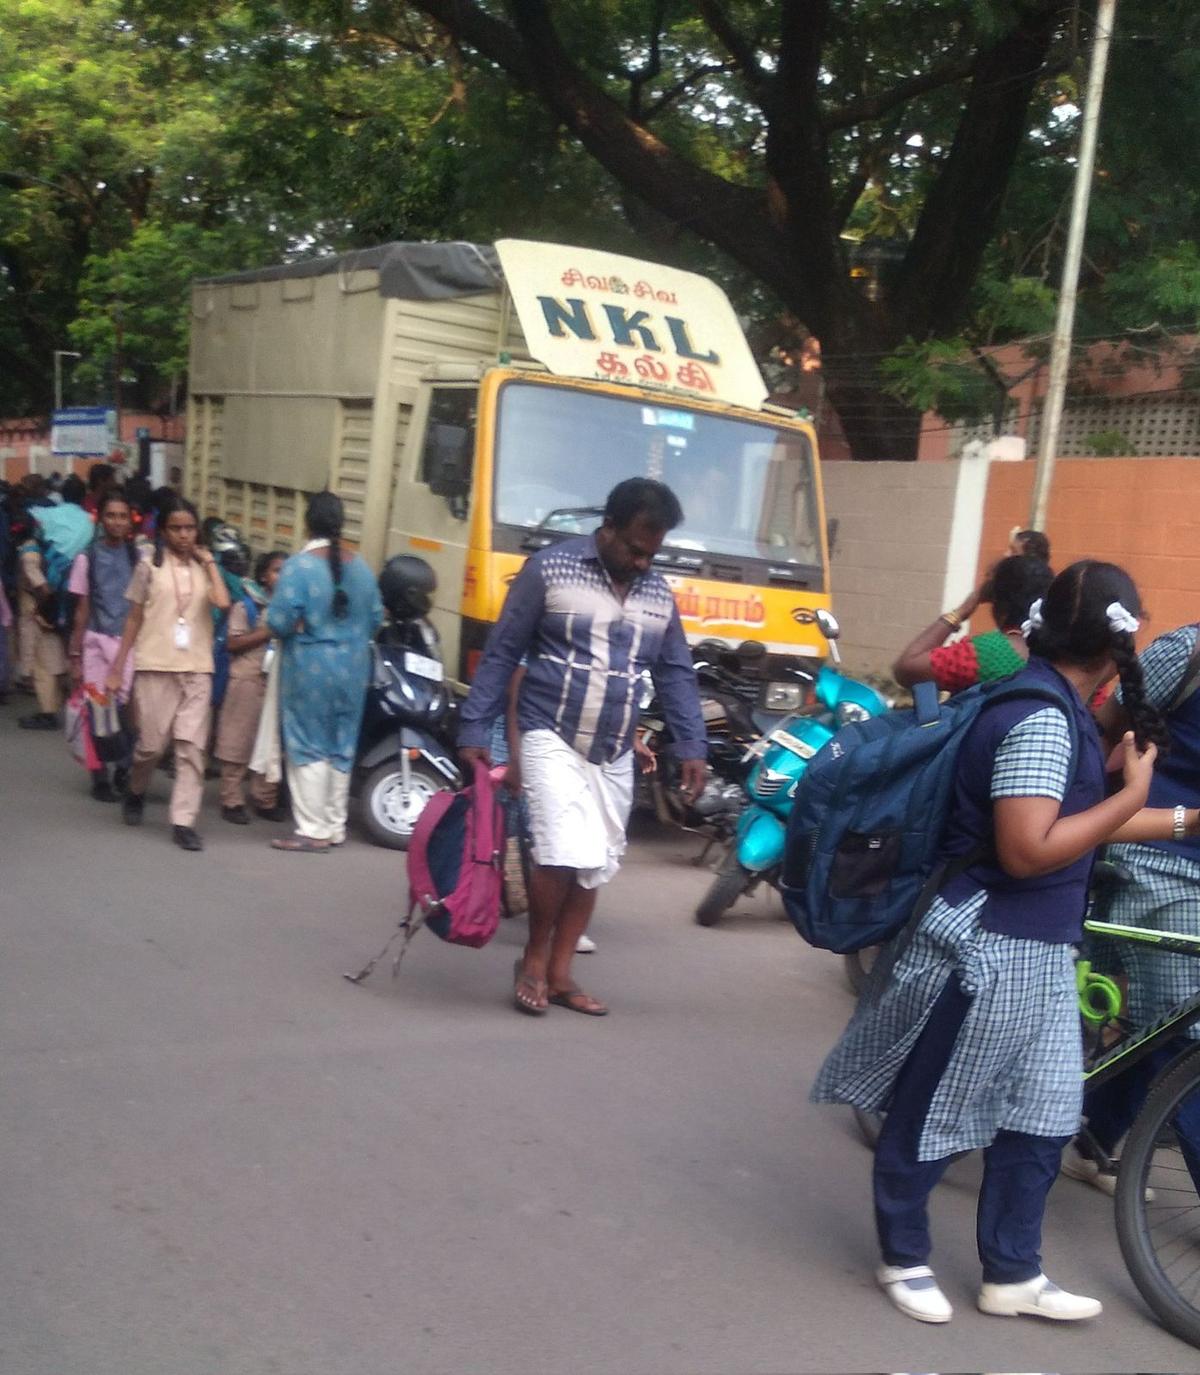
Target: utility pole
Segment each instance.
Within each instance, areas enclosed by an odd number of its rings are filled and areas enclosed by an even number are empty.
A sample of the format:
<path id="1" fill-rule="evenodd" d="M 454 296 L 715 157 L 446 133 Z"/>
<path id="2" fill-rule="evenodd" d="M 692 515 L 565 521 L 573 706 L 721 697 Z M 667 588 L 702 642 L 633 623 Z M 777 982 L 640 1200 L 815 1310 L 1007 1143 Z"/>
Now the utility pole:
<path id="1" fill-rule="evenodd" d="M 56 411 L 62 408 L 62 358 L 67 357 L 77 359 L 82 356 L 79 352 L 63 350 L 55 350 L 53 354 L 53 367 L 54 407 Z"/>
<path id="2" fill-rule="evenodd" d="M 1114 25 L 1117 0 L 1100 0 L 1083 109 L 1083 120 L 1067 243 L 1052 347 L 1048 387 L 1043 407 L 1030 520 L 1031 529 L 1044 530 L 1059 436 L 1070 357 L 1079 275 L 1094 166 L 1105 74 Z"/>

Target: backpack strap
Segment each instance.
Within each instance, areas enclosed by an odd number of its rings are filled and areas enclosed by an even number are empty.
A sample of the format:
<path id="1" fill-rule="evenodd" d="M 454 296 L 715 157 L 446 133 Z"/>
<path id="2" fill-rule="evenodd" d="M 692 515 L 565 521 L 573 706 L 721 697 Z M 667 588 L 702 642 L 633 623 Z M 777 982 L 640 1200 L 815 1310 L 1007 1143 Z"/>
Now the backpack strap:
<path id="1" fill-rule="evenodd" d="M 471 810 L 473 816 L 472 835 L 474 852 L 472 858 L 476 863 L 491 864 L 495 862 L 497 844 L 494 789 L 488 765 L 477 759 L 474 762 L 472 789 L 474 799 L 487 799 L 488 809 L 474 805 Z"/>
<path id="2" fill-rule="evenodd" d="M 940 698 L 940 691 L 933 681 L 927 680 L 915 684 L 912 691 L 915 718 L 919 726 L 927 726 L 936 722 L 941 715 Z"/>
<path id="3" fill-rule="evenodd" d="M 1182 707 L 1200 687 L 1200 625 L 1196 625 L 1197 638 L 1179 686 L 1170 704 L 1165 710 L 1164 714 L 1172 714 Z"/>

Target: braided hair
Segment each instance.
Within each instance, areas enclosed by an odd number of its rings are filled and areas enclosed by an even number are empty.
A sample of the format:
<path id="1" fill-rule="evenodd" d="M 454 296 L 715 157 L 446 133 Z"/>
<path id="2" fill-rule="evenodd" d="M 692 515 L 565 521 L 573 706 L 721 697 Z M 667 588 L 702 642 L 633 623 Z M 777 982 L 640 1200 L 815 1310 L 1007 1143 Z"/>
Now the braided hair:
<path id="1" fill-rule="evenodd" d="M 198 511 L 191 502 L 170 489 L 160 489 L 160 493 L 164 493 L 157 502 L 153 563 L 155 567 L 162 567 L 165 538 L 165 527 L 169 517 L 180 512 L 187 512 L 199 523 Z"/>
<path id="2" fill-rule="evenodd" d="M 338 619 L 345 618 L 349 610 L 349 598 L 342 584 L 343 569 L 340 545 L 340 541 L 344 520 L 344 507 L 342 501 L 335 493 L 323 491 L 313 495 L 308 504 L 306 515 L 306 526 L 313 537 L 329 540 L 328 563 L 335 590 L 332 602 L 332 615 Z"/>
<path id="3" fill-rule="evenodd" d="M 1040 623 L 1031 629 L 1028 639 L 1030 652 L 1051 662 L 1086 666 L 1108 657 L 1116 664 L 1121 682 L 1123 702 L 1140 749 L 1153 742 L 1162 753 L 1169 747 L 1169 737 L 1161 714 L 1148 698 L 1132 632 L 1113 624 L 1109 611 L 1117 605 L 1136 618 L 1143 614 L 1139 595 L 1131 577 L 1116 564 L 1084 559 L 1069 566 L 1051 584 L 1040 607 Z"/>

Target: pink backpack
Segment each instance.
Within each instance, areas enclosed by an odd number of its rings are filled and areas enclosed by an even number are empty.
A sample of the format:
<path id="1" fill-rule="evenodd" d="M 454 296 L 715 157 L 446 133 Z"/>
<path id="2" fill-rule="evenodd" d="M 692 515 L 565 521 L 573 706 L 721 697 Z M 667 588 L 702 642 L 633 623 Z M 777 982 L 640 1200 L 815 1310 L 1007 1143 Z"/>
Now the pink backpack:
<path id="1" fill-rule="evenodd" d="M 498 789 L 485 764 L 475 762 L 473 782 L 460 792 L 442 791 L 431 797 L 414 827 L 406 855 L 410 900 L 408 911 L 385 948 L 358 973 L 343 976 L 356 984 L 366 978 L 401 933 L 405 940 L 393 964 L 393 978 L 415 933 L 424 924 L 446 942 L 480 948 L 492 938 L 499 924 L 503 892 L 504 819 Z"/>

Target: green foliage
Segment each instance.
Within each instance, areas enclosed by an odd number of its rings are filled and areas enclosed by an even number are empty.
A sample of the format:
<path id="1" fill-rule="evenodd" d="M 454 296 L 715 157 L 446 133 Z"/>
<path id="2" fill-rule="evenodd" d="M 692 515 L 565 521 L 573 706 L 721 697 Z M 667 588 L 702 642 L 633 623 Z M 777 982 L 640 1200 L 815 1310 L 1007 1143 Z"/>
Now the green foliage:
<path id="1" fill-rule="evenodd" d="M 1096 457 L 1126 457 L 1135 456 L 1136 451 L 1131 441 L 1121 432 L 1115 429 L 1107 429 L 1088 436 L 1086 443 Z"/>
<path id="2" fill-rule="evenodd" d="M 398 238 L 492 238 L 507 234 L 579 241 L 674 262 L 716 275 L 754 327 L 779 319 L 782 296 L 756 273 L 628 191 L 568 134 L 540 96 L 519 88 L 492 59 L 461 43 L 402 0 L 0 0 L 0 413 L 46 407 L 52 350 L 70 345 L 87 355 L 74 376 L 98 398 L 108 390 L 117 353 L 139 400 L 153 403 L 186 364 L 187 286 L 192 277 Z M 1200 149 L 1194 93 L 1200 83 L 1200 8 L 1122 0 L 1106 98 L 1079 319 L 1081 332 L 1200 324 Z M 916 233 L 963 118 L 965 81 L 952 79 L 858 119 L 844 117 L 857 102 L 941 67 L 954 68 L 1002 37 L 1029 7 L 1019 0 L 830 0 L 816 93 L 824 125 L 816 136 L 834 199 L 834 260 L 846 264 L 857 242 L 886 239 L 899 258 Z M 957 419 L 992 415 L 1001 384 L 978 365 L 975 348 L 1050 333 L 1066 223 L 1084 63 L 1066 9 L 1051 60 L 1029 106 L 1029 129 L 982 269 L 949 339 L 907 341 L 882 368 L 889 395 Z M 771 186 L 766 110 L 753 74 L 712 31 L 698 6 L 677 0 L 578 0 L 550 7 L 564 46 L 586 76 L 676 155 L 740 188 Z M 784 0 L 723 0 L 721 9 L 767 75 L 777 69 Z M 864 374 L 883 351 L 918 330 L 890 317 L 886 268 L 874 327 L 829 348 Z M 788 232 L 801 249 L 813 232 L 797 195 Z M 499 0 L 483 0 L 479 8 L 503 21 L 513 12 Z"/>
<path id="3" fill-rule="evenodd" d="M 1195 329 L 1200 328 L 1200 248 L 1195 241 L 1185 241 L 1165 248 L 1151 256 L 1127 261 L 1110 273 L 1104 284 L 1104 297 L 1115 318 L 1134 328 L 1143 328 L 1152 323 Z"/>
<path id="4" fill-rule="evenodd" d="M 991 415 L 997 406 L 998 388 L 973 358 L 967 340 L 961 338 L 919 342 L 909 339 L 882 362 L 881 369 L 886 392 L 919 411 L 936 411 L 949 421 L 979 422 Z"/>
<path id="5" fill-rule="evenodd" d="M 158 378 L 181 378 L 187 366 L 190 282 L 197 277 L 233 270 L 263 251 L 263 242 L 252 230 L 237 224 L 209 230 L 194 224 L 167 224 L 146 222 L 136 228 L 125 246 L 88 258 L 80 284 L 77 316 L 70 328 L 71 340 L 85 357 L 75 371 L 78 383 L 101 388 L 109 375 L 106 364 L 117 358 L 151 362 Z"/>

